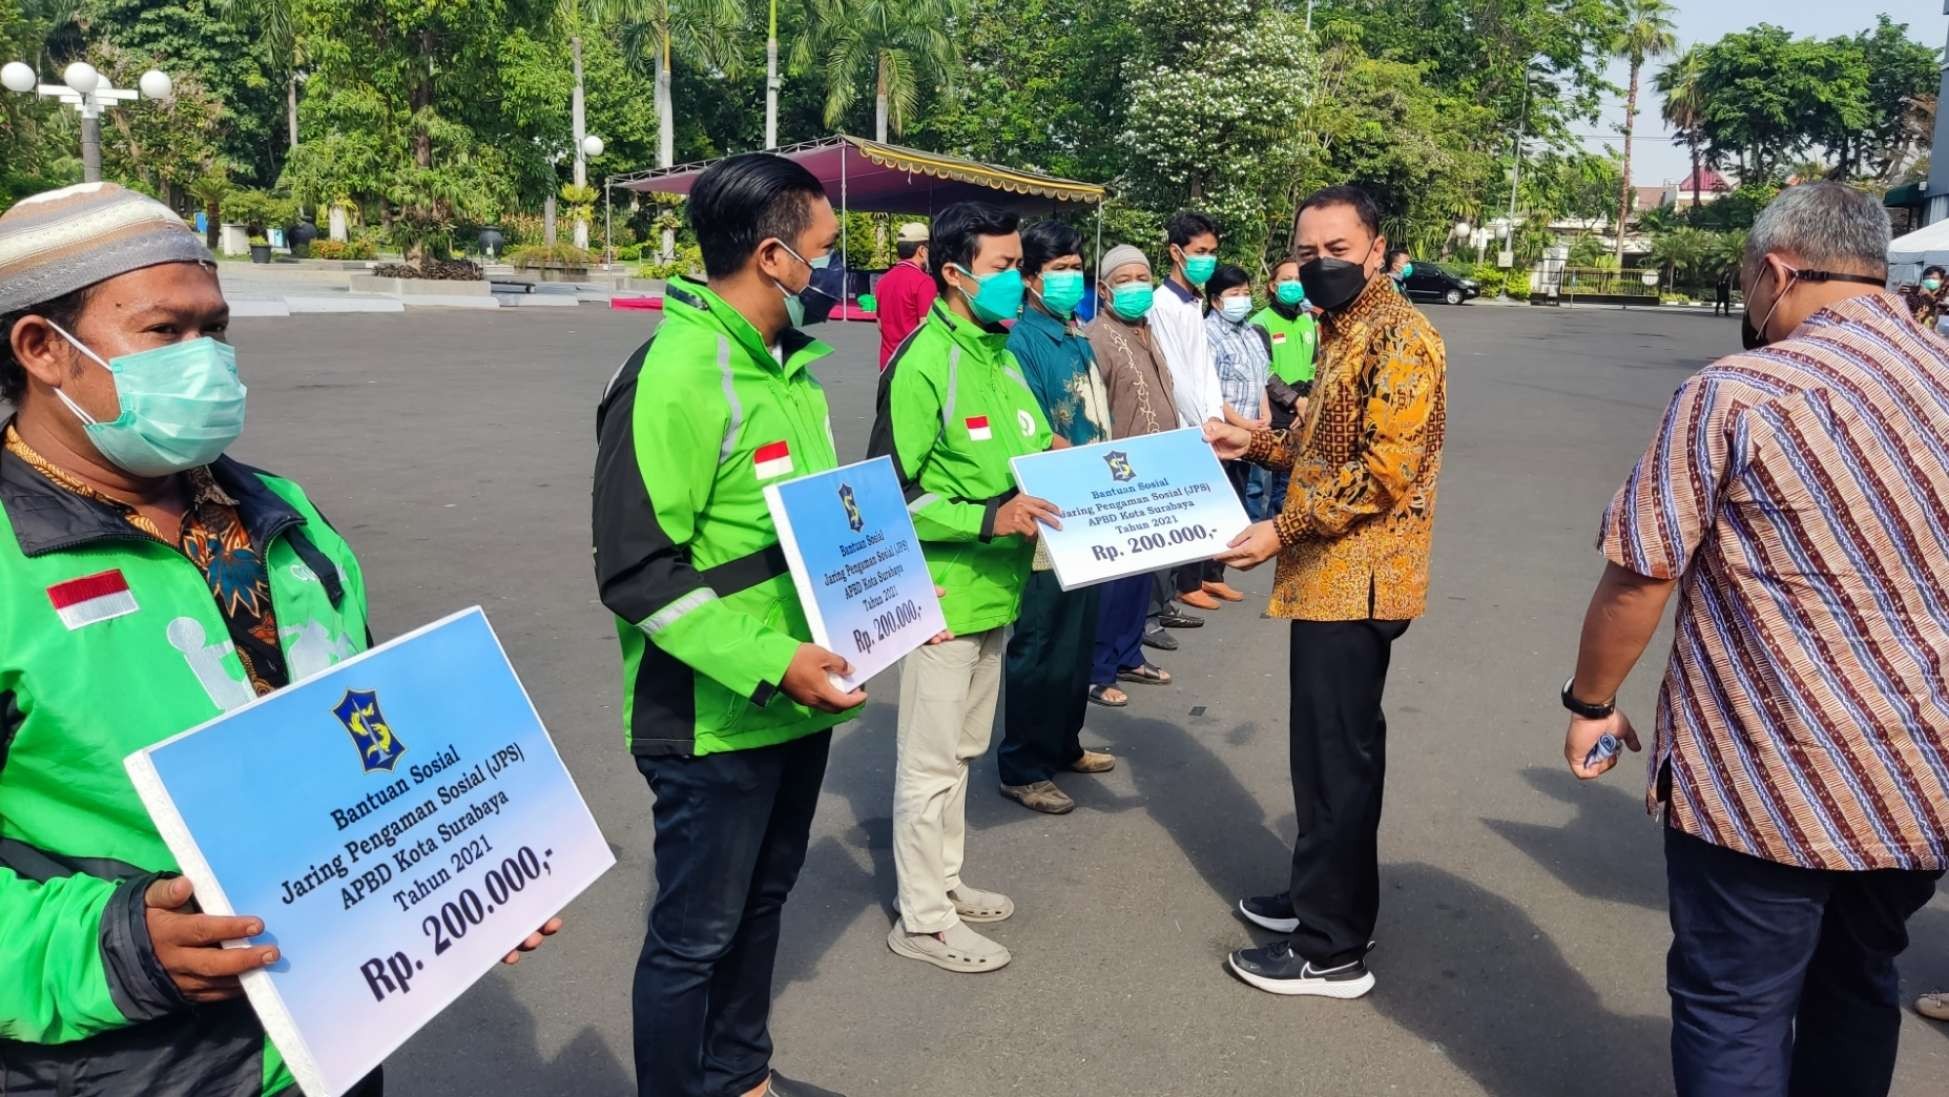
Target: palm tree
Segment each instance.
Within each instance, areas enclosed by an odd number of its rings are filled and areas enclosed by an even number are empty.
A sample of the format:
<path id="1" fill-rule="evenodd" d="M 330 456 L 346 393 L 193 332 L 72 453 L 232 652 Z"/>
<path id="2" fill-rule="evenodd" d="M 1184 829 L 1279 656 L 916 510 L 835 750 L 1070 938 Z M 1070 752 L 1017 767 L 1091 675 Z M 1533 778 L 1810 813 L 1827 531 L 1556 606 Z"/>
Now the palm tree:
<path id="1" fill-rule="evenodd" d="M 1692 168 L 1694 208 L 1701 206 L 1703 122 L 1706 103 L 1703 88 L 1704 58 L 1695 45 L 1688 48 L 1654 78 L 1654 87 L 1663 97 L 1662 118 L 1674 131 L 1674 141 L 1687 145 Z"/>
<path id="2" fill-rule="evenodd" d="M 1631 165 L 1632 140 L 1642 68 L 1647 60 L 1668 53 L 1677 46 L 1672 22 L 1675 10 L 1667 0 L 1621 0 L 1622 22 L 1612 43 L 1613 52 L 1629 62 L 1629 78 L 1623 134 L 1622 181 L 1620 193 L 1616 254 L 1621 266 L 1626 228 L 1632 204 Z"/>
<path id="3" fill-rule="evenodd" d="M 886 142 L 890 132 L 899 134 L 918 107 L 922 87 L 950 87 L 960 59 L 951 32 L 966 15 L 966 0 L 808 0 L 809 32 L 793 44 L 793 69 L 804 73 L 816 65 L 823 68 L 827 91 L 825 117 L 828 124 L 837 124 L 857 100 L 864 84 L 871 80 L 874 91 L 876 140 Z"/>
<path id="4" fill-rule="evenodd" d="M 671 85 L 672 53 L 681 51 L 688 61 L 729 74 L 738 68 L 737 32 L 743 28 L 746 14 L 742 0 L 587 0 L 591 14 L 619 29 L 624 55 L 631 68 L 641 75 L 647 63 L 654 81 L 654 103 L 659 122 L 658 167 L 670 167 L 674 160 L 674 119 Z M 662 257 L 668 262 L 674 251 L 674 232 L 666 228 L 662 240 Z"/>
<path id="5" fill-rule="evenodd" d="M 730 74 L 737 66 L 736 35 L 744 26 L 746 13 L 740 0 L 587 0 L 591 13 L 619 29 L 623 50 L 631 68 L 641 74 L 647 68 L 654 81 L 656 110 L 659 121 L 659 167 L 671 166 L 674 158 L 674 122 L 671 91 L 672 52 L 682 53 L 692 63 Z"/>
<path id="6" fill-rule="evenodd" d="M 295 148 L 299 145 L 298 86 L 304 75 L 302 69 L 304 62 L 298 10 L 296 0 L 224 0 L 222 11 L 226 21 L 244 33 L 255 37 L 257 45 L 264 51 L 268 68 L 273 72 L 284 71 L 286 78 L 286 105 L 289 148 Z"/>

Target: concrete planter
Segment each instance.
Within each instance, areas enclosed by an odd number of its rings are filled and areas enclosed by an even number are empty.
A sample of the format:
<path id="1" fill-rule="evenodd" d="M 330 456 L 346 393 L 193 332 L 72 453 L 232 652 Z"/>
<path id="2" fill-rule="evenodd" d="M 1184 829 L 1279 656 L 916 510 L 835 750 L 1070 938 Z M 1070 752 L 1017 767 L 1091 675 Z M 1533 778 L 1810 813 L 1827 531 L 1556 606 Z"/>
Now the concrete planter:
<path id="1" fill-rule="evenodd" d="M 590 268 L 584 267 L 550 266 L 551 267 L 516 267 L 516 276 L 528 278 L 548 283 L 579 282 L 589 281 Z"/>
<path id="2" fill-rule="evenodd" d="M 439 297 L 476 296 L 491 299 L 491 285 L 485 279 L 473 281 L 460 281 L 398 278 L 356 273 L 350 276 L 350 290 L 356 293 L 377 293 L 404 297 L 425 296 Z"/>
<path id="3" fill-rule="evenodd" d="M 220 225 L 219 242 L 219 252 L 224 255 L 239 256 L 248 254 L 250 249 L 250 234 L 247 226 L 234 223 L 224 223 Z"/>

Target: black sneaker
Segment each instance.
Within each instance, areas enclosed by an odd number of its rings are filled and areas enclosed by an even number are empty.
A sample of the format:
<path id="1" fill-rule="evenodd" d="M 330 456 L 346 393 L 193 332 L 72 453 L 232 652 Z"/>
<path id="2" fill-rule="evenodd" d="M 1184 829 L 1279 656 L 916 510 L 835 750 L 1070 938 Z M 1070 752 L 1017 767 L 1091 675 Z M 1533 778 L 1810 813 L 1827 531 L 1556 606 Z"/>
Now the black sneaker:
<path id="1" fill-rule="evenodd" d="M 1166 608 L 1158 613 L 1156 619 L 1158 624 L 1165 628 L 1187 629 L 1202 627 L 1205 622 L 1203 618 L 1183 612 L 1174 608 Z"/>
<path id="2" fill-rule="evenodd" d="M 1290 941 L 1281 941 L 1265 947 L 1236 950 L 1228 959 L 1228 967 L 1240 979 L 1250 985 L 1270 993 L 1292 996 L 1320 996 L 1346 1000 L 1360 998 L 1372 990 L 1377 980 L 1360 959 L 1325 971 L 1318 969 L 1292 951 Z"/>
<path id="3" fill-rule="evenodd" d="M 1236 906 L 1241 916 L 1257 926 L 1276 933 L 1291 934 L 1297 931 L 1299 924 L 1288 892 L 1278 894 L 1241 899 Z"/>
<path id="4" fill-rule="evenodd" d="M 1169 652 L 1179 650 L 1179 642 L 1162 628 L 1154 628 L 1145 632 L 1142 638 L 1142 645 Z"/>

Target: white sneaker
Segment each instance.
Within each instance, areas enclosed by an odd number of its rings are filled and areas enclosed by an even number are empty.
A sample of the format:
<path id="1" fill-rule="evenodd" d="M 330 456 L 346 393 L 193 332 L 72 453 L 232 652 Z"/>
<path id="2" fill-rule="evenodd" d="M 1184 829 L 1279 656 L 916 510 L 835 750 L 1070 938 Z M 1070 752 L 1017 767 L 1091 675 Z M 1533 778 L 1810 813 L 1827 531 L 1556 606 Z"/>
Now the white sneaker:
<path id="1" fill-rule="evenodd" d="M 1008 896 L 963 885 L 948 892 L 948 898 L 953 902 L 957 914 L 964 921 L 976 923 L 991 923 L 1005 920 L 1014 913 L 1015 905 Z"/>
<path id="2" fill-rule="evenodd" d="M 926 962 L 951 972 L 962 973 L 977 973 L 997 970 L 1010 962 L 1012 956 L 1005 947 L 960 923 L 940 934 L 910 934 L 901 923 L 896 922 L 888 936 L 888 947 L 897 955 Z"/>

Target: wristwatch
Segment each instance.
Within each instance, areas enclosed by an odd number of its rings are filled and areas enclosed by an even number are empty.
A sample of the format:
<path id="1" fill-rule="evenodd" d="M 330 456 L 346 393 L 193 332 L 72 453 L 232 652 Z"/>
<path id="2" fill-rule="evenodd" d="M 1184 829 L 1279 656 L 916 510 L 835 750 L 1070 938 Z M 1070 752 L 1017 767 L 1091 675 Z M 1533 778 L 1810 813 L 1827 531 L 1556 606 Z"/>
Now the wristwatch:
<path id="1" fill-rule="evenodd" d="M 1566 680 L 1561 692 L 1561 700 L 1565 709 L 1578 716 L 1587 719 L 1603 719 L 1612 715 L 1616 708 L 1615 699 L 1599 704 L 1594 704 L 1577 699 L 1572 692 L 1573 677 Z"/>

